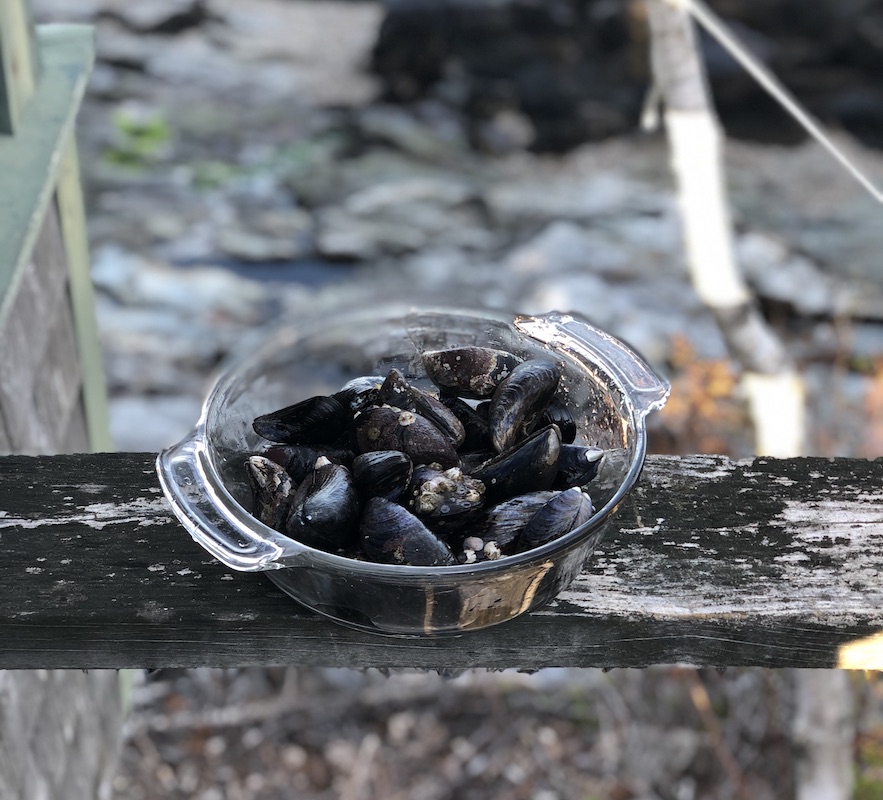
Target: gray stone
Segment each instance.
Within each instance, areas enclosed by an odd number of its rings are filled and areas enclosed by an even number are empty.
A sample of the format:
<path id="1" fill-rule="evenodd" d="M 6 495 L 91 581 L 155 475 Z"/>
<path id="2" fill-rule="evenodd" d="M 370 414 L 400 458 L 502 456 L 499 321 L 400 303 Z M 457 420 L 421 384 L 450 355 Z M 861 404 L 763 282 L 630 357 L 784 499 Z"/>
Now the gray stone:
<path id="1" fill-rule="evenodd" d="M 567 273 L 581 271 L 610 276 L 634 277 L 637 269 L 632 248 L 626 243 L 617 241 L 603 230 L 588 230 L 568 220 L 550 223 L 535 237 L 528 242 L 512 250 L 504 263 L 504 268 L 512 273 L 521 275 Z"/>
<path id="2" fill-rule="evenodd" d="M 755 231 L 740 237 L 737 244 L 738 257 L 747 277 L 762 296 L 790 304 L 800 313 L 808 315 L 840 315 L 877 316 L 883 309 L 883 303 L 874 303 L 874 298 L 861 293 L 855 283 L 850 284 L 837 277 L 823 272 L 808 259 L 796 254 L 780 239 Z"/>
<path id="3" fill-rule="evenodd" d="M 404 109 L 388 105 L 370 105 L 359 111 L 357 122 L 363 136 L 375 142 L 390 145 L 405 153 L 430 161 L 440 159 L 450 155 L 451 148 L 464 149 L 466 145 L 465 137 L 461 129 L 439 129 L 420 120 Z"/>
<path id="4" fill-rule="evenodd" d="M 316 241 L 318 253 L 326 257 L 336 259 L 369 259 L 418 251 L 443 235 L 453 245 L 479 249 L 492 245 L 495 240 L 484 230 L 478 208 L 470 202 L 475 196 L 474 189 L 463 181 L 425 176 L 416 176 L 398 180 L 392 180 L 362 189 L 350 195 L 339 208 L 327 208 L 320 214 Z"/>
<path id="5" fill-rule="evenodd" d="M 101 20 L 97 27 L 95 39 L 97 59 L 130 69 L 143 69 L 148 60 L 155 45 L 152 38 L 133 32 L 115 20 Z"/>
<path id="6" fill-rule="evenodd" d="M 164 28 L 178 18 L 188 17 L 196 21 L 203 17 L 202 6 L 199 0 L 140 0 L 133 2 L 126 0 L 99 0 L 100 11 L 119 19 L 128 27 L 137 32 L 144 33 Z"/>
<path id="7" fill-rule="evenodd" d="M 217 267 L 205 267 L 178 269 L 136 255 L 114 247 L 104 247 L 97 253 L 93 266 L 93 280 L 97 288 L 130 306 L 171 310 L 191 319 L 222 314 L 228 318 L 248 323 L 260 315 L 260 305 L 266 301 L 268 289 L 265 285 L 238 276 L 226 269 Z"/>
<path id="8" fill-rule="evenodd" d="M 296 208 L 280 208 L 266 210 L 253 214 L 231 225 L 220 228 L 217 233 L 217 245 L 225 253 L 239 260 L 257 262 L 288 261 L 308 255 L 312 248 L 312 218 L 306 211 Z"/>
<path id="9" fill-rule="evenodd" d="M 667 194 L 646 184 L 637 182 L 614 172 L 599 172 L 587 175 L 566 175 L 563 168 L 561 174 L 545 175 L 539 170 L 531 170 L 527 176 L 499 182 L 487 191 L 486 200 L 493 215 L 499 223 L 512 226 L 533 222 L 550 222 L 560 220 L 582 221 L 598 217 L 627 213 L 658 213 L 668 205 Z"/>
<path id="10" fill-rule="evenodd" d="M 273 67 L 261 74 L 264 86 L 270 83 L 277 97 L 297 98 L 312 105 L 355 105 L 367 102 L 377 94 L 377 81 L 364 68 L 381 21 L 380 4 L 342 2 L 334 0 L 318 3 L 296 0 L 280 3 L 273 0 L 250 0 L 245 5 L 237 0 L 209 0 L 210 13 L 223 17 L 227 25 L 213 29 L 213 39 L 240 65 L 240 69 L 263 65 Z"/>
<path id="11" fill-rule="evenodd" d="M 240 89 L 247 83 L 248 73 L 233 57 L 230 53 L 212 44 L 203 31 L 193 30 L 174 36 L 152 37 L 152 54 L 145 65 L 146 71 L 155 77 L 174 85 L 199 86 L 216 93 Z"/>

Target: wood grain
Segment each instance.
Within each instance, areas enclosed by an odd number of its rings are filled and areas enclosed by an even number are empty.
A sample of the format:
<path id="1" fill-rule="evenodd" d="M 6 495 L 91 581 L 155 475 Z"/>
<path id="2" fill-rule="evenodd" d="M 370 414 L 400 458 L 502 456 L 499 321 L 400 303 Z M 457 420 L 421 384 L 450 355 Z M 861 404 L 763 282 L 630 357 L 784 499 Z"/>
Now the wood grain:
<path id="1" fill-rule="evenodd" d="M 883 665 L 875 634 L 883 630 L 883 461 L 813 459 L 732 461 L 720 456 L 650 457 L 639 485 L 618 515 L 619 529 L 609 535 L 577 582 L 546 609 L 495 628 L 454 639 L 394 639 L 350 631 L 302 609 L 261 575 L 233 573 L 207 555 L 175 521 L 155 478 L 152 454 L 101 454 L 93 455 L 0 458 L 0 545 L 5 555 L 0 590 L 0 668 L 228 666 L 255 664 L 316 664 L 345 666 L 484 667 L 534 669 L 546 666 L 640 667 L 663 662 L 718 666 L 831 667 L 843 663 L 844 646 L 863 642 L 864 656 L 849 666 Z"/>

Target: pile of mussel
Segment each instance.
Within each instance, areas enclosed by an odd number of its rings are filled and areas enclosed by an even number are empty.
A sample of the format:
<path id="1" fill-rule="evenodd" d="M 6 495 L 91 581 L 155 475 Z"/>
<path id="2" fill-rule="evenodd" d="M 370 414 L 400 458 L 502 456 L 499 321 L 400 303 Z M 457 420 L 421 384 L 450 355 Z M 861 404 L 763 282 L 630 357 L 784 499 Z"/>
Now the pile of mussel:
<path id="1" fill-rule="evenodd" d="M 398 369 L 352 380 L 331 396 L 317 396 L 254 419 L 253 429 L 271 444 L 245 461 L 254 500 L 253 514 L 267 525 L 308 546 L 355 558 L 393 564 L 436 566 L 496 559 L 538 547 L 586 522 L 593 513 L 592 501 L 582 487 L 596 475 L 604 451 L 575 444 L 576 424 L 566 405 L 560 365 L 544 358 L 523 359 L 505 350 L 468 346 L 422 353 L 422 366 L 438 393 L 421 389 Z"/>

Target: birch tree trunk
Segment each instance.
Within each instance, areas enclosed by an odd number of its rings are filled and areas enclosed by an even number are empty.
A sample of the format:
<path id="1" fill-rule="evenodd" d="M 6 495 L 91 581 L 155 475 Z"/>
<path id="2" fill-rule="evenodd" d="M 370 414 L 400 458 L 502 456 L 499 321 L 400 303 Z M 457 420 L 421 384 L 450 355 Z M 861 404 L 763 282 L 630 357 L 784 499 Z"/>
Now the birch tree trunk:
<path id="1" fill-rule="evenodd" d="M 786 458 L 803 454 L 805 445 L 804 388 L 785 349 L 761 316 L 737 266 L 723 167 L 723 138 L 714 112 L 691 21 L 682 0 L 646 0 L 651 36 L 651 56 L 656 92 L 664 105 L 664 118 L 679 195 L 685 247 L 692 282 L 705 305 L 714 313 L 732 357 L 744 368 L 744 383 L 755 428 L 756 453 Z M 853 787 L 852 741 L 853 737 L 852 700 L 846 673 L 834 670 L 795 670 L 797 708 L 793 728 L 797 759 L 795 778 L 798 800 L 850 800 Z"/>
<path id="2" fill-rule="evenodd" d="M 651 34 L 651 56 L 654 80 L 665 108 L 664 116 L 671 152 L 672 166 L 677 180 L 686 254 L 692 282 L 701 299 L 716 318 L 730 352 L 744 370 L 743 386 L 747 395 L 755 431 L 755 452 L 759 455 L 791 457 L 804 453 L 804 397 L 802 384 L 785 349 L 763 320 L 735 261 L 732 228 L 722 163 L 722 135 L 711 103 L 705 73 L 697 51 L 693 27 L 687 12 L 674 0 L 648 0 L 647 8 Z"/>

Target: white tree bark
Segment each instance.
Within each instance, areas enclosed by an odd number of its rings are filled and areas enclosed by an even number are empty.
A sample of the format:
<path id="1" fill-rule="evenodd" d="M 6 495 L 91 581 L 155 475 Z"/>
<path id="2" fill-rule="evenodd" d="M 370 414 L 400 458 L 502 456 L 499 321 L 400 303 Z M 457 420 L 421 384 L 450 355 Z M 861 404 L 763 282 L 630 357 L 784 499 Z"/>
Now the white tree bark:
<path id="1" fill-rule="evenodd" d="M 691 19 L 677 0 L 650 0 L 647 7 L 651 32 L 653 76 L 665 106 L 664 118 L 670 146 L 672 166 L 677 180 L 685 246 L 692 283 L 705 305 L 713 312 L 734 358 L 745 370 L 744 388 L 755 427 L 755 452 L 760 455 L 788 457 L 804 453 L 804 392 L 785 349 L 762 319 L 735 260 L 732 228 L 723 167 L 723 139 L 710 99 L 702 63 L 699 59 Z"/>
<path id="2" fill-rule="evenodd" d="M 653 75 L 665 109 L 664 116 L 679 193 L 686 251 L 692 282 L 703 302 L 714 313 L 732 355 L 746 371 L 743 383 L 755 428 L 755 451 L 762 456 L 791 457 L 803 454 L 805 445 L 805 399 L 803 385 L 783 346 L 759 314 L 736 263 L 722 157 L 722 136 L 714 113 L 685 0 L 648 0 L 647 7 L 651 36 Z M 793 729 L 798 754 L 795 778 L 798 800 L 849 800 L 853 793 L 852 742 L 854 732 L 850 689 L 845 672 L 833 670 L 795 670 L 797 705 Z"/>
<path id="3" fill-rule="evenodd" d="M 854 705 L 847 672 L 843 670 L 795 669 L 797 677 L 796 713 L 792 728 L 792 734 L 797 751 L 796 800 L 847 800 L 852 797 L 854 777 L 853 772 Z"/>

